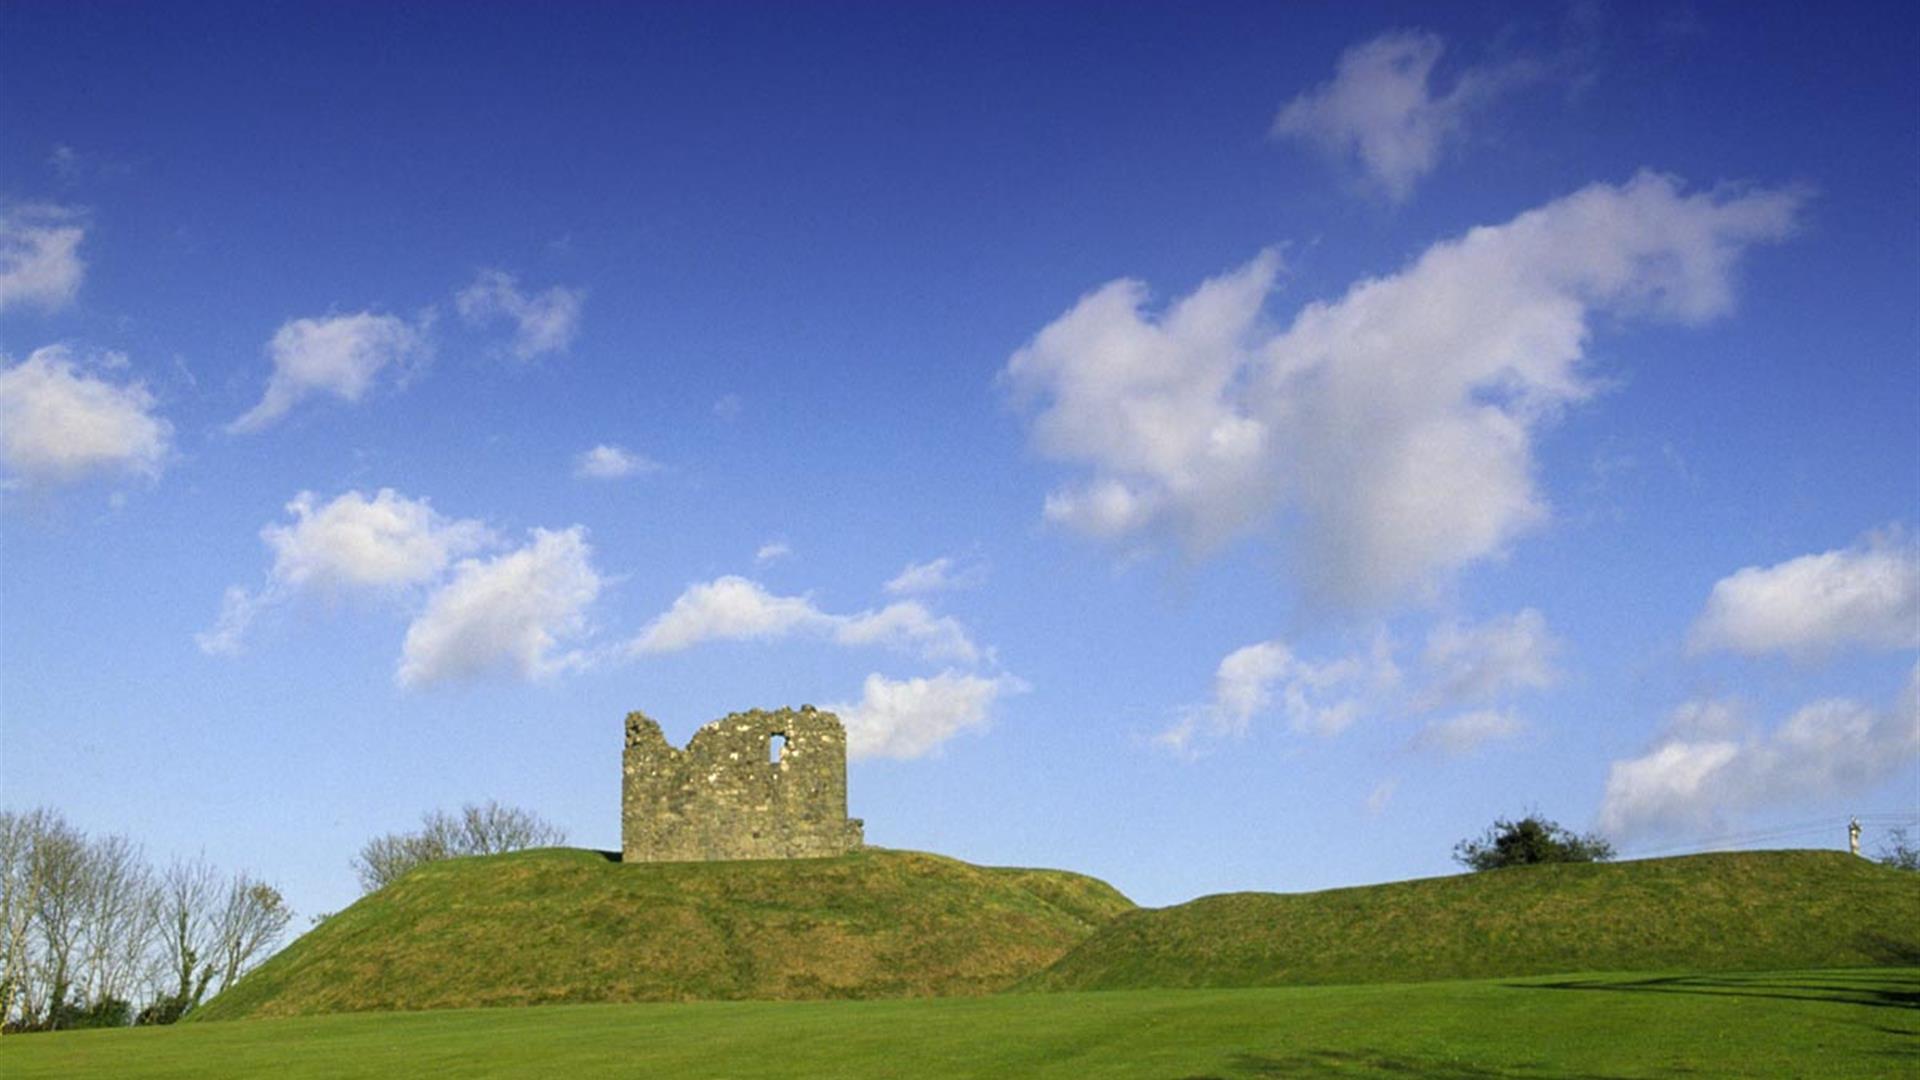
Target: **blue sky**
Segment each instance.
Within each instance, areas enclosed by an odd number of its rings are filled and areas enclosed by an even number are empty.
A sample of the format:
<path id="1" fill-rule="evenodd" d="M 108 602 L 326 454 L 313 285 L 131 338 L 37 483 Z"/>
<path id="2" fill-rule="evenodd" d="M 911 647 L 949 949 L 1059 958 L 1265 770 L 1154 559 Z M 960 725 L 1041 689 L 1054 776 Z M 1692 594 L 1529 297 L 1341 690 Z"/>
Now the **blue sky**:
<path id="1" fill-rule="evenodd" d="M 677 740 L 731 709 L 834 704 L 852 730 L 851 801 L 872 843 L 1097 874 L 1149 904 L 1231 889 L 1297 890 L 1446 873 L 1453 841 L 1529 808 L 1648 853 L 1811 822 L 1790 844 L 1838 844 L 1846 814 L 1920 815 L 1915 666 L 1920 640 L 1920 249 L 1914 16 L 1896 4 L 1825 15 L 1788 8 L 1470 5 L 694 8 L 208 5 L 164 12 L 67 3 L 0 10 L 0 786 L 7 806 L 55 805 L 84 827 L 266 875 L 309 915 L 350 902 L 357 847 L 431 809 L 490 797 L 540 810 L 585 846 L 616 847 L 621 716 L 643 708 Z"/>

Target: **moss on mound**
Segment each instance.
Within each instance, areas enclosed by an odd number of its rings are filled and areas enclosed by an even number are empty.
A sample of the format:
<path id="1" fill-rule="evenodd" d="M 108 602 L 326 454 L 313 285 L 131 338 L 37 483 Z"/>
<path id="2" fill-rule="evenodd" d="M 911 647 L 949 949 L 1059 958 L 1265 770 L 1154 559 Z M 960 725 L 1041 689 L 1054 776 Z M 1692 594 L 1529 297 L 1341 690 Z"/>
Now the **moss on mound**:
<path id="1" fill-rule="evenodd" d="M 1097 879 L 1059 871 L 985 868 L 930 854 L 872 849 L 836 858 L 782 861 L 622 864 L 594 851 L 546 849 L 427 864 L 325 921 L 193 1014 L 207 1020 L 351 1011 L 658 1000 L 860 998 L 979 994 L 999 990 L 1042 969 L 1113 916 L 1134 907 L 1123 895 Z"/>
<path id="2" fill-rule="evenodd" d="M 1726 853 L 1618 863 L 1547 865 L 1303 894 L 1238 893 L 1205 897 L 1179 906 L 1122 914 L 1024 986 L 1029 989 L 1072 990 L 1164 987 L 1225 987 L 1482 978 L 1567 972 L 1681 969 L 1734 970 L 1920 963 L 1920 877 L 1837 852 L 1779 851 Z"/>

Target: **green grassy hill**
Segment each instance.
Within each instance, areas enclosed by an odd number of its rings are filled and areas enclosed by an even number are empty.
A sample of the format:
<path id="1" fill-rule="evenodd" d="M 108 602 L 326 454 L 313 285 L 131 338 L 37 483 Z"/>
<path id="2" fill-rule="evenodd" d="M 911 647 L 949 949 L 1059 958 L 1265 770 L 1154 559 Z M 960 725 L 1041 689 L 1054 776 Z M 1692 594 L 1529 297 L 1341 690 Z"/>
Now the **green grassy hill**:
<path id="1" fill-rule="evenodd" d="M 1777 851 L 1729 853 L 1606 864 L 1549 865 L 1304 894 L 1239 893 L 1205 897 L 1179 906 L 1122 914 L 1024 986 L 1041 990 L 1257 986 L 1482 978 L 1594 970 L 1723 970 L 1920 963 L 1920 877 L 1837 852 Z"/>
<path id="2" fill-rule="evenodd" d="M 1047 870 L 983 868 L 935 855 L 872 849 L 832 859 L 621 865 L 596 851 L 546 849 L 428 864 L 333 916 L 193 1014 L 207 1020 L 336 1012 L 559 1003 L 719 999 L 875 998 L 988 993 L 1041 970 L 1104 922 L 1134 906 L 1111 886 L 1083 875 Z"/>

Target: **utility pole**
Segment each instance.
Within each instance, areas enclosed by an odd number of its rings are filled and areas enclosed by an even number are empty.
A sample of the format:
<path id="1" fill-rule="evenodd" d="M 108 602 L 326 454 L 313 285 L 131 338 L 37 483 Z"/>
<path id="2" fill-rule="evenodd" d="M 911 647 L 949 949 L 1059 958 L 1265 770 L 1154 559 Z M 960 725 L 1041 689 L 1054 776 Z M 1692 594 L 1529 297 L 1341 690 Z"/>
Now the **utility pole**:
<path id="1" fill-rule="evenodd" d="M 1857 856 L 1861 854 L 1860 847 L 1861 825 L 1855 816 L 1850 821 L 1848 829 L 1849 842 L 1851 854 Z"/>

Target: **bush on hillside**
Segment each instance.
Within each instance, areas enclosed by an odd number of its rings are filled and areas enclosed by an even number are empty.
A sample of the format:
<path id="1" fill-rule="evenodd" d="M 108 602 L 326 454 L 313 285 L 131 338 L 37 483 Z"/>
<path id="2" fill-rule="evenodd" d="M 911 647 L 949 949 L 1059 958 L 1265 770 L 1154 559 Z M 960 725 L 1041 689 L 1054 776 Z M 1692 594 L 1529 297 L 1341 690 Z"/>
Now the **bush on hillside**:
<path id="1" fill-rule="evenodd" d="M 491 854 L 564 844 L 567 833 L 530 810 L 504 806 L 492 800 L 483 805 L 465 804 L 457 816 L 438 810 L 423 815 L 421 829 L 411 833 L 392 833 L 373 838 L 363 848 L 352 864 L 365 892 L 375 892 L 422 863 L 463 856 Z"/>
<path id="2" fill-rule="evenodd" d="M 1581 835 L 1536 814 L 1530 814 L 1517 821 L 1500 818 L 1479 838 L 1460 841 L 1453 850 L 1454 860 L 1476 872 L 1513 866 L 1547 863 L 1596 862 L 1610 861 L 1615 854 L 1611 844 L 1596 833 Z"/>

